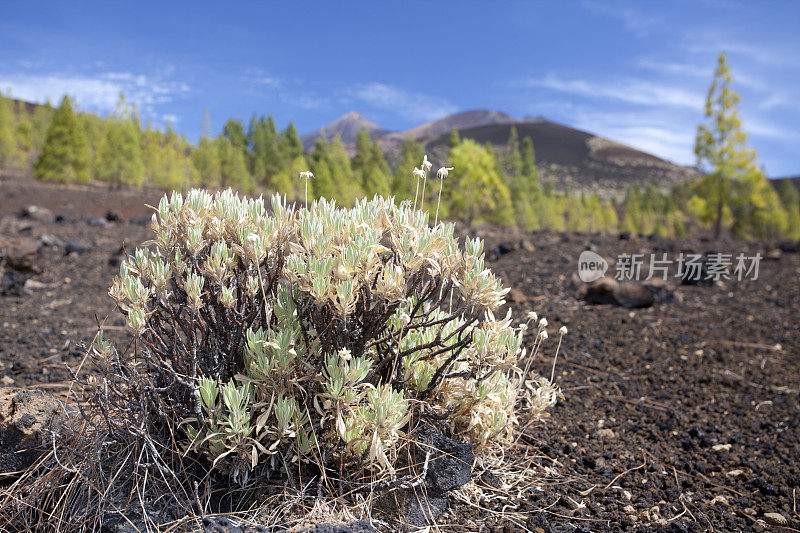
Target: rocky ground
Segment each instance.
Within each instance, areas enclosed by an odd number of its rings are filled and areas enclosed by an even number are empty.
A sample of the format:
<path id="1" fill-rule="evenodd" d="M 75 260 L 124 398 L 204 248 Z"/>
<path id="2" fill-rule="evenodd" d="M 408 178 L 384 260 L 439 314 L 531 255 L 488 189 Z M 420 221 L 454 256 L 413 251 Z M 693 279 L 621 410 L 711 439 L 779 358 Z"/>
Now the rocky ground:
<path id="1" fill-rule="evenodd" d="M 601 304 L 588 304 L 576 278 L 578 255 L 588 248 L 612 260 L 624 253 L 666 253 L 673 260 L 682 252 L 768 253 L 762 245 L 736 241 L 662 240 L 539 233 L 530 234 L 494 228 L 471 228 L 462 232 L 482 235 L 487 239 L 488 265 L 513 289 L 509 299 L 518 318 L 533 310 L 550 320 L 551 343 L 534 364 L 542 374 L 549 375 L 559 326 L 568 326 L 554 375 L 565 396 L 552 410 L 551 420 L 526 428 L 516 447 L 508 449 L 506 461 L 526 465 L 531 484 L 511 488 L 503 472 L 480 469 L 468 486 L 450 496 L 451 508 L 440 518 L 441 530 L 513 531 L 758 531 L 773 527 L 791 531 L 800 529 L 797 501 L 800 490 L 800 254 L 774 251 L 760 263 L 758 280 L 723 280 L 715 284 L 682 285 L 672 275 L 665 286 L 652 287 L 642 301 L 610 297 Z M 106 292 L 124 249 L 130 250 L 148 238 L 148 227 L 139 219 L 149 211 L 141 205 L 158 201 L 158 191 L 115 191 L 95 186 L 61 187 L 8 178 L 0 180 L 0 247 L 18 268 L 0 267 L 0 386 L 43 389 L 64 396 L 69 389 L 67 366 L 81 369 L 81 344 L 90 341 L 99 323 L 118 341 L 126 339 L 122 322 Z M 41 209 L 23 211 L 33 204 Z"/>

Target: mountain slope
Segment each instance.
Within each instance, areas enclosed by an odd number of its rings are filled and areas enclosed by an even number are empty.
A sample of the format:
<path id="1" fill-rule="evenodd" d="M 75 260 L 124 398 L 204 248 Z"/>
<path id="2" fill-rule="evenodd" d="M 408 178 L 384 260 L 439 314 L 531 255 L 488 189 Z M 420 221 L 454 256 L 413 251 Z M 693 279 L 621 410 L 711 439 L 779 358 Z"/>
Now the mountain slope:
<path id="1" fill-rule="evenodd" d="M 398 143 L 408 137 L 418 140 L 431 138 L 449 133 L 453 128 L 462 129 L 486 125 L 513 123 L 516 119 L 502 112 L 481 109 L 462 112 L 450 115 L 438 120 L 434 121 L 400 132 L 396 132 L 386 135 L 381 139 L 382 143 Z"/>
<path id="2" fill-rule="evenodd" d="M 599 193 L 604 196 L 621 196 L 629 186 L 636 184 L 644 186 L 651 183 L 660 189 L 667 190 L 677 183 L 690 180 L 698 175 L 697 170 L 672 163 L 656 156 L 593 134 L 543 119 L 529 119 L 510 123 L 483 125 L 459 130 L 461 137 L 472 139 L 482 144 L 491 143 L 502 156 L 512 126 L 516 127 L 520 140 L 530 137 L 533 142 L 541 180 L 551 179 L 556 190 L 568 190 Z M 445 161 L 449 145 L 449 134 L 443 134 L 422 143 L 434 161 Z"/>
<path id="3" fill-rule="evenodd" d="M 311 150 L 317 138 L 323 137 L 330 141 L 337 135 L 340 135 L 344 143 L 348 145 L 355 142 L 356 136 L 361 129 L 366 129 L 372 137 L 380 137 L 388 132 L 356 112 L 350 112 L 345 115 L 334 122 L 316 131 L 306 135 L 301 138 L 305 150 Z"/>

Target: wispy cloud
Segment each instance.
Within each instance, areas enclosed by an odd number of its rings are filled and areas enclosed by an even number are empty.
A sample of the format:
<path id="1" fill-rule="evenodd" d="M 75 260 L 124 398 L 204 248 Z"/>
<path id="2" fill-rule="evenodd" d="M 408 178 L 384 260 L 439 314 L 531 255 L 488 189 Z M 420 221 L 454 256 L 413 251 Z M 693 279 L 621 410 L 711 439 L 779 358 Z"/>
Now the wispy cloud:
<path id="1" fill-rule="evenodd" d="M 628 5 L 624 5 L 616 3 L 589 1 L 585 1 L 584 5 L 586 9 L 597 14 L 604 15 L 618 20 L 622 22 L 625 29 L 637 37 L 642 38 L 649 36 L 652 29 L 657 26 L 662 25 L 663 21 L 659 18 L 644 14 Z"/>
<path id="2" fill-rule="evenodd" d="M 156 78 L 130 72 L 105 72 L 94 74 L 60 74 L 4 73 L 0 72 L 0 88 L 5 91 L 9 91 L 16 97 L 24 100 L 41 103 L 49 100 L 56 104 L 65 93 L 74 97 L 81 108 L 100 112 L 107 112 L 114 109 L 120 93 L 124 93 L 129 101 L 136 103 L 144 112 L 152 112 L 153 106 L 170 102 L 185 95 L 190 91 L 190 87 L 184 83 Z"/>
<path id="3" fill-rule="evenodd" d="M 281 77 L 260 68 L 249 68 L 240 80 L 251 90 L 288 106 L 304 110 L 314 110 L 327 108 L 330 104 L 330 99 L 315 92 L 307 87 L 298 78 L 287 78 Z"/>
<path id="4" fill-rule="evenodd" d="M 552 73 L 540 78 L 528 78 L 520 84 L 529 87 L 539 87 L 552 90 L 586 97 L 610 99 L 632 104 L 651 106 L 656 105 L 676 107 L 691 109 L 700 109 L 703 103 L 703 93 L 682 86 L 668 85 L 654 81 L 635 79 L 622 79 L 611 82 L 605 81 L 597 81 L 578 78 L 566 79 Z"/>
<path id="5" fill-rule="evenodd" d="M 691 113 L 676 113 L 670 110 L 656 108 L 639 112 L 620 112 L 599 111 L 593 108 L 581 106 L 573 112 L 573 123 L 576 127 L 628 145 L 680 164 L 691 165 L 695 160 L 693 149 L 696 124 Z"/>
<path id="6" fill-rule="evenodd" d="M 410 92 L 401 88 L 380 83 L 374 82 L 357 86 L 348 92 L 349 96 L 375 108 L 392 112 L 409 120 L 416 121 L 426 121 L 433 120 L 457 111 L 458 107 L 444 99 L 418 93 Z"/>

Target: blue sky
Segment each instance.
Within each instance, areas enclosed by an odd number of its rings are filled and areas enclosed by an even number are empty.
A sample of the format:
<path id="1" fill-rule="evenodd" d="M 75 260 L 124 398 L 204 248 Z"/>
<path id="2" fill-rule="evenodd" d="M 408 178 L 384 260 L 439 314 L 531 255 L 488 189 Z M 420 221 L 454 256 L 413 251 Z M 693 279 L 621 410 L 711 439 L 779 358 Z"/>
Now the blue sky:
<path id="1" fill-rule="evenodd" d="M 800 2 L 741 2 L 722 0 L 659 2 L 578 1 L 570 2 L 373 2 L 191 3 L 138 1 L 133 3 L 44 2 L 0 0 L 0 90 L 31 101 L 57 100 L 65 91 L 77 98 L 80 108 L 105 113 L 112 109 L 120 91 L 139 104 L 143 116 L 160 125 L 169 120 L 190 139 L 198 138 L 204 110 L 208 108 L 215 132 L 231 116 L 247 122 L 253 112 L 273 114 L 280 127 L 293 119 L 302 135 L 354 109 L 387 129 L 403 129 L 461 110 L 480 108 L 498 109 L 516 116 L 541 116 L 633 145 L 679 163 L 693 163 L 693 138 L 718 52 L 726 50 L 742 100 L 741 115 L 762 163 L 771 177 L 800 173 Z"/>

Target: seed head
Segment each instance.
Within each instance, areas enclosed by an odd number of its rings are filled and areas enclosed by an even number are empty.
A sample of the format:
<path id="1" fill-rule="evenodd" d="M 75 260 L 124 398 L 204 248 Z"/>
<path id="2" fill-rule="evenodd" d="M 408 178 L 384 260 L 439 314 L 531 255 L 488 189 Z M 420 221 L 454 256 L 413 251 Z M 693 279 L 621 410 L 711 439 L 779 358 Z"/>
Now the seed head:
<path id="1" fill-rule="evenodd" d="M 303 171 L 299 173 L 300 177 L 300 178 L 308 180 L 314 178 L 314 174 L 310 171 Z"/>
<path id="2" fill-rule="evenodd" d="M 547 319 L 544 317 L 542 317 L 539 322 L 539 326 L 540 328 L 544 328 L 547 327 L 548 323 Z"/>
<path id="3" fill-rule="evenodd" d="M 447 178 L 450 170 L 453 170 L 453 167 L 441 167 L 437 172 L 437 176 L 441 179 L 443 180 Z"/>
<path id="4" fill-rule="evenodd" d="M 546 330 L 541 330 L 543 331 L 540 331 L 539 335 L 542 340 L 547 340 L 548 336 L 548 334 Z"/>
<path id="5" fill-rule="evenodd" d="M 562 326 L 559 330 L 560 334 L 562 335 L 566 335 L 568 331 L 566 326 Z"/>
<path id="6" fill-rule="evenodd" d="M 412 173 L 412 175 L 418 179 L 424 179 L 425 175 L 425 171 L 421 168 L 417 168 L 415 167 Z"/>
<path id="7" fill-rule="evenodd" d="M 527 316 L 530 321 L 536 322 L 538 319 L 538 315 L 535 311 L 532 311 L 528 312 Z"/>
<path id="8" fill-rule="evenodd" d="M 422 166 L 426 172 L 430 171 L 431 167 L 432 167 L 432 163 L 427 159 L 427 155 L 425 155 L 423 161 Z"/>

